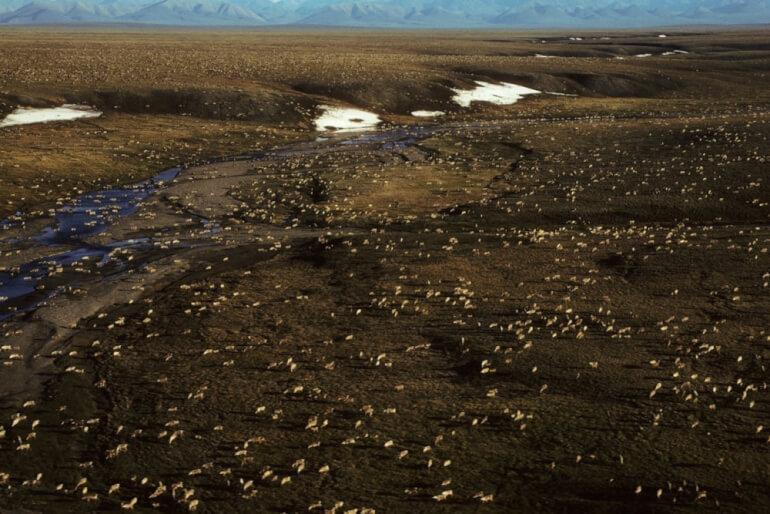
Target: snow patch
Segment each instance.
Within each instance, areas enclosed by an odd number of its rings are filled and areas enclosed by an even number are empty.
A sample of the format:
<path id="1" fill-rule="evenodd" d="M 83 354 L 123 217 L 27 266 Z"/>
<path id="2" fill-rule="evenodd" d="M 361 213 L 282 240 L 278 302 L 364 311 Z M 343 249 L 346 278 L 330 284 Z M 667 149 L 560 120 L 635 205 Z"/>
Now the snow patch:
<path id="1" fill-rule="evenodd" d="M 492 103 L 498 105 L 508 105 L 517 103 L 523 96 L 542 93 L 539 91 L 522 86 L 508 83 L 494 84 L 481 81 L 476 81 L 478 87 L 472 90 L 452 89 L 456 94 L 453 99 L 456 103 L 463 107 L 470 107 L 471 103 L 476 101 Z"/>
<path id="2" fill-rule="evenodd" d="M 323 112 L 315 121 L 315 126 L 318 131 L 358 131 L 371 129 L 376 127 L 382 120 L 375 114 L 363 110 L 352 108 L 321 105 L 320 108 Z"/>
<path id="3" fill-rule="evenodd" d="M 415 117 L 434 117 L 441 116 L 445 115 L 445 112 L 441 111 L 437 111 L 417 110 L 419 111 L 414 111 L 410 114 Z"/>
<path id="4" fill-rule="evenodd" d="M 66 104 L 60 107 L 50 108 L 31 108 L 21 107 L 16 109 L 0 122 L 0 128 L 13 126 L 60 121 L 67 121 L 85 118 L 97 118 L 103 113 L 88 106 Z"/>

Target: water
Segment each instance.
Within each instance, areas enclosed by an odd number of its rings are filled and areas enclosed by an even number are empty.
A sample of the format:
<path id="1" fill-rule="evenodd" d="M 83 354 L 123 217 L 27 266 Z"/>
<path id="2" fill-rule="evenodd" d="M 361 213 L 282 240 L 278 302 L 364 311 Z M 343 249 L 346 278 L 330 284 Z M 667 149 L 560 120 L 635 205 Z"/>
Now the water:
<path id="1" fill-rule="evenodd" d="M 73 273 L 73 265 L 86 262 L 90 270 L 108 268 L 121 272 L 129 267 L 129 262 L 120 258 L 119 249 L 148 250 L 153 248 L 153 239 L 147 238 L 126 240 L 100 245 L 87 242 L 90 237 L 100 234 L 117 221 L 135 213 L 143 201 L 175 178 L 181 171 L 181 167 L 174 167 L 159 173 L 151 179 L 130 186 L 102 190 L 81 195 L 70 204 L 59 209 L 55 215 L 55 222 L 31 239 L 44 247 L 70 246 L 67 251 L 21 264 L 8 271 L 0 272 L 0 322 L 21 313 L 33 311 L 58 291 L 42 289 L 42 282 L 56 274 L 56 281 L 62 289 L 83 281 L 83 273 Z M 322 142 L 298 143 L 270 152 L 258 152 L 225 159 L 229 161 L 249 159 L 256 160 L 318 154 L 352 145 L 375 145 L 384 151 L 398 152 L 438 130 L 436 126 L 397 128 L 380 132 L 365 133 L 344 139 L 332 137 Z M 209 237 L 218 231 L 218 225 L 202 218 L 201 221 L 208 229 L 206 233 Z M 0 229 L 13 227 L 14 220 L 0 221 Z M 131 265 L 136 266 L 139 259 L 135 259 Z"/>
<path id="2" fill-rule="evenodd" d="M 135 239 L 102 245 L 89 244 L 83 240 L 105 231 L 114 222 L 135 212 L 141 203 L 166 183 L 174 179 L 181 172 L 181 167 L 174 167 L 159 173 L 151 179 L 121 188 L 114 188 L 81 195 L 70 205 L 64 206 L 56 212 L 54 225 L 45 228 L 33 240 L 46 246 L 70 245 L 73 249 L 52 256 L 34 260 L 16 267 L 12 271 L 0 272 L 0 308 L 6 306 L 0 313 L 0 321 L 9 318 L 17 313 L 32 310 L 40 304 L 39 300 L 32 300 L 25 305 L 18 305 L 23 298 L 37 296 L 40 282 L 51 275 L 51 270 L 70 267 L 87 259 L 102 267 L 113 261 L 120 268 L 121 263 L 112 259 L 112 253 L 117 249 L 150 245 L 149 239 Z"/>
<path id="3" fill-rule="evenodd" d="M 67 244 L 99 234 L 118 219 L 128 216 L 134 213 L 141 202 L 154 193 L 159 187 L 175 178 L 182 169 L 178 167 L 173 167 L 160 173 L 151 179 L 143 182 L 122 188 L 108 189 L 86 194 L 77 198 L 73 204 L 62 208 L 56 214 L 56 225 L 52 227 L 47 227 L 35 240 L 48 245 Z"/>

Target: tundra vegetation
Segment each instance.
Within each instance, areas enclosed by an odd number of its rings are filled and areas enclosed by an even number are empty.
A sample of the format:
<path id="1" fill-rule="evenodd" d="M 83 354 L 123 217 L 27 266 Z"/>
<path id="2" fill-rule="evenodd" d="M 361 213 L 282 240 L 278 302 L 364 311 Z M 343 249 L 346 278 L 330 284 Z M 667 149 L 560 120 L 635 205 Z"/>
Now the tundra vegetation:
<path id="1" fill-rule="evenodd" d="M 0 110 L 85 103 L 104 113 L 100 118 L 0 128 L 0 212 L 10 220 L 0 232 L 0 278 L 13 276 L 76 243 L 42 246 L 35 235 L 80 194 L 137 182 L 175 164 L 185 168 L 137 209 L 77 244 L 143 241 L 113 250 L 107 263 L 85 258 L 53 266 L 35 288 L 43 302 L 3 320 L 0 340 L 0 509 L 49 512 L 138 511 L 155 512 L 565 512 L 758 512 L 770 510 L 770 399 L 766 368 L 770 353 L 770 187 L 768 173 L 770 35 L 765 31 L 697 31 L 580 33 L 440 32 L 191 31 L 7 29 L 0 36 Z M 315 130 L 324 107 L 365 109 L 384 120 L 374 137 Z M 471 90 L 478 82 L 515 84 L 538 91 L 511 105 L 454 102 L 455 89 Z M 411 116 L 418 111 L 442 111 L 441 117 Z"/>

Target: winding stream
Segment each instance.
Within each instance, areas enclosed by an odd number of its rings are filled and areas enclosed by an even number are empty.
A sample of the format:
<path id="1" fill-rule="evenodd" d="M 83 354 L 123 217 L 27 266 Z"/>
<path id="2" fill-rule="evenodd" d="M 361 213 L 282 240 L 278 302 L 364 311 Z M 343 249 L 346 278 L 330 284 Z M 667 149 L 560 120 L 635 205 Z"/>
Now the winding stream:
<path id="1" fill-rule="evenodd" d="M 165 188 L 182 172 L 182 167 L 174 167 L 161 172 L 150 179 L 125 187 L 107 189 L 84 194 L 56 211 L 53 223 L 23 242 L 46 253 L 46 249 L 61 248 L 66 250 L 53 255 L 34 259 L 14 266 L 9 270 L 0 272 L 0 321 L 31 312 L 57 294 L 76 288 L 85 281 L 97 281 L 106 274 L 123 273 L 140 266 L 142 252 L 148 254 L 154 247 L 153 237 L 146 235 L 133 239 L 115 241 L 105 244 L 88 243 L 89 238 L 106 232 L 115 223 L 136 213 L 144 201 Z M 438 130 L 436 126 L 417 126 L 370 133 L 361 133 L 344 138 L 335 137 L 309 142 L 294 143 L 275 150 L 233 157 L 227 160 L 251 160 L 255 162 L 293 157 L 318 155 L 355 146 L 376 145 L 381 151 L 398 152 Z M 132 259 L 124 259 L 120 250 L 132 249 Z M 94 264 L 96 268 L 85 272 L 76 268 Z M 13 227 L 13 222 L 6 220 L 0 226 L 6 229 Z M 53 287 L 44 286 L 43 280 L 53 282 Z M 5 240 L 14 244 L 20 241 Z"/>
<path id="2" fill-rule="evenodd" d="M 150 244 L 148 239 L 133 239 L 101 245 L 89 244 L 85 239 L 103 232 L 118 219 L 134 214 L 142 202 L 180 174 L 181 167 L 175 167 L 164 171 L 147 180 L 125 187 L 102 190 L 81 195 L 72 203 L 56 211 L 55 224 L 46 227 L 31 239 L 37 244 L 49 247 L 68 246 L 73 249 L 51 256 L 33 260 L 14 267 L 13 271 L 0 272 L 0 322 L 19 312 L 27 312 L 39 304 L 38 284 L 44 279 L 50 276 L 53 270 L 60 270 L 87 260 L 96 260 L 99 266 L 121 263 L 112 257 L 114 250 Z M 13 226 L 6 222 L 5 227 Z"/>

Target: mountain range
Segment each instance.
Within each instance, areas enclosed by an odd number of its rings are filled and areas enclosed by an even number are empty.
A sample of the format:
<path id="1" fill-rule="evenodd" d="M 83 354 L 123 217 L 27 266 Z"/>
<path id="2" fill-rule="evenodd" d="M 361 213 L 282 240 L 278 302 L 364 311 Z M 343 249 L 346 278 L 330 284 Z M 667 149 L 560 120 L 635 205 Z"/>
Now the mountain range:
<path id="1" fill-rule="evenodd" d="M 340 0 L 66 0 L 60 1 L 30 0 L 0 0 L 0 24 L 13 25 L 78 24 L 139 24 L 185 26 L 260 26 L 283 25 L 403 28 L 469 28 L 492 27 L 533 28 L 627 28 L 649 26 L 711 24 L 770 24 L 770 0 L 449 0 L 376 0 L 362 1 Z"/>

